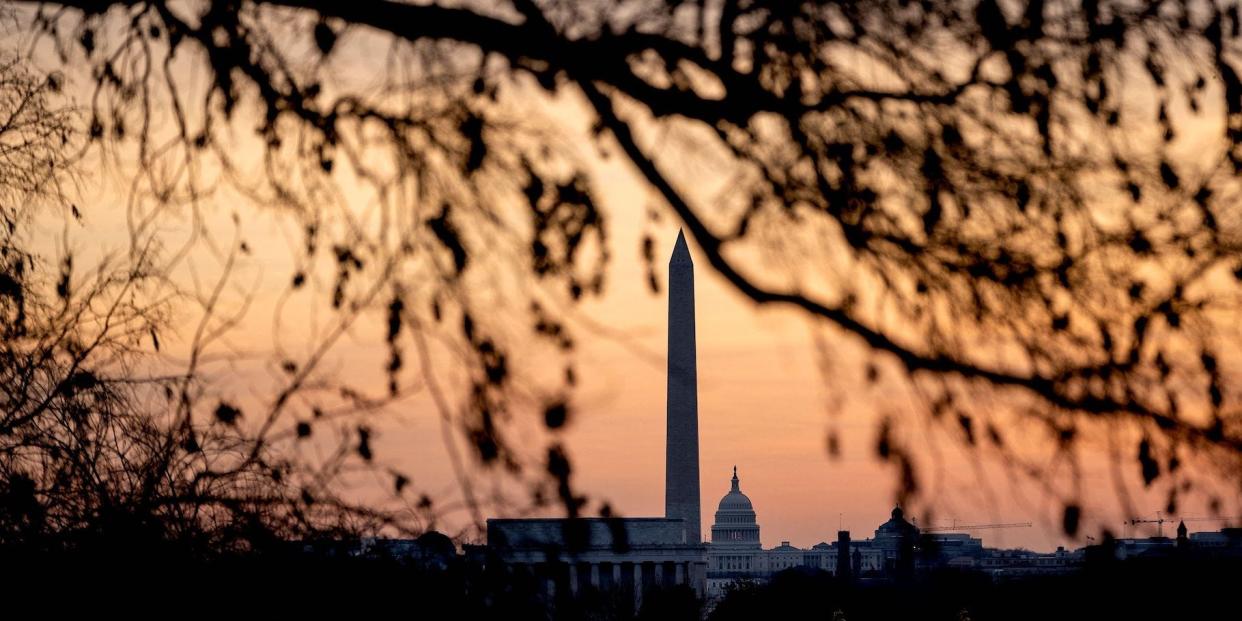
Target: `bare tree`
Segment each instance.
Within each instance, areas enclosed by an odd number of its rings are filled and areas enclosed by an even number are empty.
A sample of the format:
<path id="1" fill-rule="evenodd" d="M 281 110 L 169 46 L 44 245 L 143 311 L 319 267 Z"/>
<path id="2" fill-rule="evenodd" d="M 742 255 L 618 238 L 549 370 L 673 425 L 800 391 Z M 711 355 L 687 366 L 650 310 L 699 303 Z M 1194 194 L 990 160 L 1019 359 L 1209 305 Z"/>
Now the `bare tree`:
<path id="1" fill-rule="evenodd" d="M 1018 431 L 1036 424 L 1062 463 L 1076 464 L 1088 434 L 1114 441 L 1117 463 L 1137 467 L 1146 484 L 1165 484 L 1170 510 L 1207 467 L 1236 490 L 1242 444 L 1237 397 L 1229 388 L 1242 257 L 1237 209 L 1242 86 L 1233 64 L 1242 25 L 1235 2 L 981 2 L 534 1 L 479 3 L 311 2 L 70 2 L 42 5 L 32 23 L 70 64 L 86 62 L 96 82 L 90 125 L 93 139 L 128 146 L 148 170 L 165 159 L 184 160 L 186 176 L 144 180 L 153 191 L 197 193 L 218 181 L 232 180 L 260 201 L 293 211 L 306 224 L 307 264 L 326 246 L 334 249 L 336 307 L 387 307 L 393 377 L 402 364 L 403 326 L 421 352 L 430 326 L 447 322 L 474 379 L 464 428 L 484 463 L 520 466 L 503 433 L 512 405 L 511 364 L 476 294 L 479 280 L 507 272 L 562 288 L 570 301 L 602 289 L 608 237 L 588 169 L 570 147 L 572 128 L 522 113 L 529 98 L 570 96 L 593 115 L 591 142 L 626 159 L 686 229 L 711 267 L 754 303 L 791 306 L 874 351 L 875 381 L 897 381 L 924 398 L 925 416 L 965 444 L 1005 458 L 1037 476 L 1043 465 L 1026 461 Z M 903 417 L 881 420 L 877 454 L 897 464 L 905 495 L 920 489 L 916 454 L 895 430 Z M 529 295 L 532 330 L 567 349 L 573 342 L 542 293 Z M 373 84 L 342 75 L 333 62 L 351 48 L 386 59 Z M 730 191 L 708 195 L 676 163 L 698 158 L 725 172 Z M 374 192 L 379 226 L 342 208 L 345 176 Z M 253 127 L 264 156 L 261 174 L 243 174 L 234 132 Z M 1078 532 L 1081 490 L 1072 485 L 1050 489 L 1064 503 L 1065 531 Z M 565 423 L 565 404 L 556 391 L 538 398 L 552 427 Z M 571 473 L 559 447 L 550 448 L 547 466 L 564 484 Z M 196 89 L 184 81 L 187 66 L 207 71 L 208 84 Z M 558 492 L 572 514 L 582 502 L 565 483 Z M 168 124 L 152 123 L 154 101 L 171 111 Z M 742 257 L 767 256 L 764 271 Z"/>
<path id="2" fill-rule="evenodd" d="M 214 398 L 201 376 L 201 354 L 230 323 L 210 298 L 202 304 L 200 329 L 191 344 L 190 360 L 173 370 L 153 358 L 171 318 L 184 317 L 199 301 L 171 284 L 150 236 L 133 252 L 77 266 L 68 250 L 55 262 L 31 234 L 42 214 L 71 228 L 83 216 L 76 205 L 67 204 L 82 143 L 77 111 L 60 98 L 61 76 L 35 73 L 11 56 L 0 63 L 0 207 L 5 221 L 0 233 L 0 545 L 7 552 L 79 552 L 97 547 L 124 547 L 128 556 L 156 550 L 175 550 L 193 559 L 284 546 L 291 540 L 350 537 L 388 527 L 409 533 L 420 518 L 413 513 L 384 512 L 343 497 L 338 481 L 342 473 L 370 462 L 364 429 L 324 443 L 332 457 L 316 461 L 301 459 L 289 446 L 310 436 L 309 426 L 247 425 L 239 406 Z M 360 408 L 346 406 L 322 414 L 325 421 L 343 419 Z M 242 252 L 236 243 L 228 256 Z"/>

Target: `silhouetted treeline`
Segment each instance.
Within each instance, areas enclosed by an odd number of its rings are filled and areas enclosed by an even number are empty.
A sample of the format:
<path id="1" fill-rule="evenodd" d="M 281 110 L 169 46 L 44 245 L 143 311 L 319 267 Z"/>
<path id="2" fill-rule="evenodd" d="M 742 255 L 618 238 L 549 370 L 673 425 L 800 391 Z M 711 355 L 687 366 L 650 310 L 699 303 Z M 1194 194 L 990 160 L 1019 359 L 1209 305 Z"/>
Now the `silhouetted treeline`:
<path id="1" fill-rule="evenodd" d="M 1081 573 L 995 582 L 980 572 L 945 570 L 934 572 L 909 585 L 879 584 L 851 586 L 838 582 L 827 572 L 791 570 L 777 574 L 769 584 L 747 584 L 729 591 L 709 615 L 709 621 L 728 621 L 748 619 L 825 619 L 859 621 L 906 619 L 957 621 L 1081 619 L 1085 620 L 1238 619 L 1239 609 L 1234 593 L 1242 572 L 1242 561 L 1235 559 L 1202 559 L 1194 560 L 1128 561 L 1089 566 Z"/>
<path id="2" fill-rule="evenodd" d="M 0 592 L 46 596 L 56 610 L 220 613 L 265 611 L 288 614 L 332 611 L 391 614 L 398 618 L 544 620 L 702 619 L 710 621 L 801 619 L 872 621 L 895 619 L 956 621 L 1082 619 L 1162 620 L 1167 619 L 1237 619 L 1238 605 L 1235 595 L 1242 568 L 1239 559 L 1134 560 L 1089 566 L 1082 573 L 996 582 L 979 572 L 945 570 L 930 573 L 911 584 L 882 583 L 846 585 L 823 571 L 798 569 L 778 573 L 769 583 L 739 583 L 709 609 L 685 587 L 647 592 L 636 610 L 631 593 L 586 590 L 572 597 L 546 597 L 535 576 L 517 577 L 499 567 L 468 563 L 456 555 L 443 564 L 414 563 L 383 555 L 361 556 L 344 552 L 352 546 L 338 543 L 292 544 L 258 553 L 193 560 L 175 549 L 98 549 L 91 552 L 26 555 L 0 551 Z"/>
<path id="3" fill-rule="evenodd" d="M 211 558 L 193 558 L 174 546 L 105 547 L 68 553 L 23 554 L 0 549 L 0 590 L 8 607 L 17 601 L 47 603 L 49 609 L 136 614 L 211 613 L 322 613 L 327 609 L 355 615 L 365 612 L 417 619 L 504 619 L 509 620 L 582 619 L 698 619 L 699 604 L 687 588 L 650 592 L 643 610 L 635 610 L 632 593 L 590 591 L 574 597 L 546 598 L 535 575 L 515 576 L 494 565 L 486 568 L 454 557 L 441 564 L 414 562 L 383 555 L 358 556 L 356 543 L 322 542 L 317 544 L 293 543 L 253 553 L 219 555 Z"/>

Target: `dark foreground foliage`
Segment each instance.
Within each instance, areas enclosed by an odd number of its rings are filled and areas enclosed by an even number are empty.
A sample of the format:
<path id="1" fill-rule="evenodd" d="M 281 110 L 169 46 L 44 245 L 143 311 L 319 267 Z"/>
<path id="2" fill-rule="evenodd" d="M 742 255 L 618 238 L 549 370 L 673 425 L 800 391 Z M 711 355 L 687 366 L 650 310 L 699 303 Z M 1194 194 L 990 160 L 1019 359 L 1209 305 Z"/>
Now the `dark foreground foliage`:
<path id="1" fill-rule="evenodd" d="M 961 621 L 1071 619 L 1237 619 L 1237 607 L 1232 595 L 1242 573 L 1242 562 L 1236 559 L 1133 561 L 1093 565 L 1076 575 L 1038 577 L 996 582 L 979 573 L 944 571 L 923 576 L 914 583 L 845 585 L 822 571 L 786 570 L 767 584 L 748 583 L 733 589 L 709 611 L 684 587 L 648 592 L 637 611 L 625 593 L 585 592 L 574 598 L 540 598 L 536 581 L 455 557 L 433 563 L 413 563 L 386 557 L 359 557 L 344 553 L 345 545 L 335 544 L 296 544 L 249 554 L 193 560 L 170 546 L 100 547 L 71 554 L 27 554 L 12 550 L 0 551 L 0 575 L 7 605 L 48 601 L 51 610 L 137 614 L 321 614 L 328 611 L 352 614 L 377 613 L 415 619 L 537 619 L 541 620 L 704 619 L 715 621 L 766 619 L 814 619 L 860 621 L 896 619 Z"/>
<path id="2" fill-rule="evenodd" d="M 544 599 L 537 595 L 537 582 L 454 558 L 442 563 L 414 563 L 388 557 L 359 557 L 344 552 L 346 546 L 337 544 L 297 545 L 250 554 L 223 555 L 207 559 L 191 559 L 173 546 L 103 547 L 77 553 L 33 554 L 0 550 L 0 592 L 8 610 L 35 604 L 62 612 L 146 616 L 225 614 L 321 615 L 327 611 L 354 616 L 366 613 L 416 619 L 699 619 L 699 604 L 685 587 L 649 593 L 644 608 L 638 611 L 622 593 L 592 591 L 575 598 Z"/>
<path id="3" fill-rule="evenodd" d="M 994 583 L 986 576 L 971 572 L 938 572 L 908 586 L 890 584 L 847 587 L 828 574 L 790 571 L 778 575 L 769 583 L 732 590 L 709 615 L 710 621 L 726 621 L 746 619 L 826 619 L 856 621 L 907 619 L 954 621 L 1076 619 L 1082 620 L 1237 619 L 1238 607 L 1231 595 L 1242 574 L 1242 564 L 1237 560 L 1133 562 L 1091 567 L 1075 575 L 1035 577 Z"/>

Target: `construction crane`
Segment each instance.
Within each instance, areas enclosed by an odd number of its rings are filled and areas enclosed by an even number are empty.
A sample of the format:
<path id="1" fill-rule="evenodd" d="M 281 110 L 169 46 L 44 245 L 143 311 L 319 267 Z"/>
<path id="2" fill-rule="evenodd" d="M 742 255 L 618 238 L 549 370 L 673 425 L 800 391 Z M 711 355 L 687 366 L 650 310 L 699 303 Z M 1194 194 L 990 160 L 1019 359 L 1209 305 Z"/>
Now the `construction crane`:
<path id="1" fill-rule="evenodd" d="M 1237 517 L 1192 517 L 1176 519 L 1164 516 L 1157 510 L 1155 519 L 1134 518 L 1126 522 L 1132 527 L 1140 524 L 1153 523 L 1157 524 L 1157 537 L 1163 537 L 1163 523 L 1184 522 L 1218 521 L 1225 522 L 1236 522 L 1242 519 Z"/>
<path id="2" fill-rule="evenodd" d="M 1026 528 L 1032 526 L 1032 522 L 1005 523 L 957 525 L 956 520 L 952 526 L 933 526 L 920 529 L 924 532 L 944 532 L 999 529 L 1018 528 Z"/>

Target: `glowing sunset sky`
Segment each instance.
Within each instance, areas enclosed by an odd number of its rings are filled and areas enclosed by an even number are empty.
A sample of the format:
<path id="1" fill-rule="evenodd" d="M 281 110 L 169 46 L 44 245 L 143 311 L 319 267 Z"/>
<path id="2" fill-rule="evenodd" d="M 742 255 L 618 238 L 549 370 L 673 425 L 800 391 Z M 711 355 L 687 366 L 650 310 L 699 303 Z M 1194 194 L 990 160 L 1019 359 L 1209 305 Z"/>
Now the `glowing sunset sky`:
<path id="1" fill-rule="evenodd" d="M 920 404 L 883 380 L 871 387 L 865 380 L 866 352 L 858 341 L 840 331 L 821 331 L 830 348 L 830 366 L 821 374 L 811 326 L 803 315 L 781 308 L 754 308 L 696 257 L 700 447 L 703 530 L 708 533 L 717 503 L 728 489 L 732 466 L 738 466 L 742 489 L 754 502 L 765 547 L 787 540 L 801 548 L 833 539 L 838 528 L 850 529 L 856 538 L 866 537 L 887 518 L 895 497 L 895 471 L 875 459 L 875 428 L 881 414 L 918 421 Z M 620 157 L 602 157 L 587 144 L 589 120 L 571 96 L 568 101 L 536 103 L 551 117 L 560 117 L 566 134 L 590 162 L 608 223 L 611 255 L 605 295 L 574 308 L 569 323 L 580 345 L 575 355 L 580 384 L 572 400 L 574 415 L 564 436 L 575 468 L 574 481 L 594 499 L 607 499 L 623 516 L 657 516 L 663 511 L 665 295 L 648 289 L 640 248 L 649 208 L 663 214 L 654 234 L 662 284 L 678 224 Z M 273 327 L 273 316 L 297 267 L 298 224 L 270 210 L 262 210 L 223 190 L 206 201 L 211 227 L 223 238 L 231 237 L 230 213 L 238 212 L 252 252 L 236 271 L 237 299 L 249 291 L 255 298 L 230 343 L 256 362 L 213 371 L 215 380 L 242 401 L 251 393 L 247 383 L 262 384 L 268 355 L 279 343 L 296 350 L 299 326 Z M 1070 543 L 1060 534 L 1059 509 L 1032 486 L 1012 487 L 996 463 L 975 464 L 961 447 L 931 436 L 919 438 L 919 423 L 906 430 L 936 449 L 927 449 L 920 508 L 932 503 L 937 523 L 1034 522 L 1033 529 L 979 532 L 987 545 L 1047 548 Z M 410 472 L 415 485 L 450 499 L 458 494 L 441 434 L 439 416 L 427 394 L 419 394 L 393 407 L 376 422 L 378 455 Z M 70 247 L 89 255 L 126 249 L 125 171 L 86 170 L 80 194 L 86 224 L 70 229 Z M 328 356 L 324 367 L 372 388 L 384 386 L 381 318 L 375 317 L 362 324 Z M 1102 524 L 1127 535 L 1104 463 L 1087 463 L 1082 478 L 1088 510 L 1087 533 L 1096 533 Z M 330 313 L 323 298 L 293 300 L 293 316 Z M 730 179 L 704 172 L 701 197 L 728 191 Z M 365 45 L 332 60 L 343 70 L 366 61 Z M 58 225 L 48 222 L 41 231 L 46 252 L 56 252 L 60 246 Z M 195 251 L 196 271 L 208 276 L 220 266 L 201 248 Z M 1164 506 L 1155 493 L 1132 499 L 1145 516 Z M 829 460 L 826 448 L 829 429 L 842 433 L 842 456 Z M 184 234 L 185 219 L 172 218 L 160 228 L 170 241 Z M 689 172 L 705 164 L 686 152 L 682 163 Z M 192 277 L 183 267 L 174 277 L 187 283 Z M 1137 471 L 1124 475 L 1134 484 Z M 547 439 L 535 433 L 532 443 Z"/>

